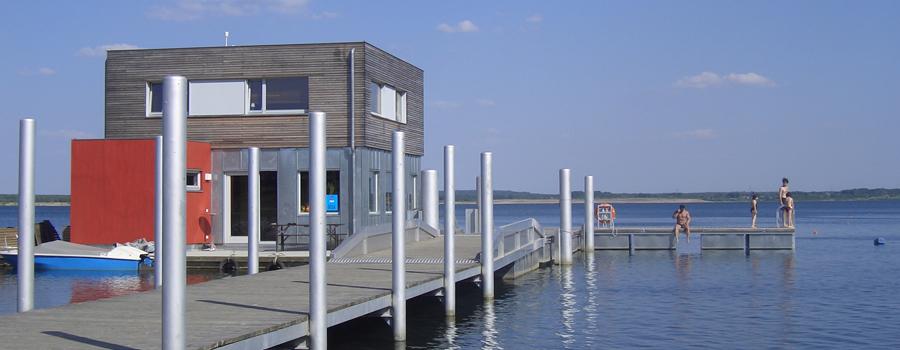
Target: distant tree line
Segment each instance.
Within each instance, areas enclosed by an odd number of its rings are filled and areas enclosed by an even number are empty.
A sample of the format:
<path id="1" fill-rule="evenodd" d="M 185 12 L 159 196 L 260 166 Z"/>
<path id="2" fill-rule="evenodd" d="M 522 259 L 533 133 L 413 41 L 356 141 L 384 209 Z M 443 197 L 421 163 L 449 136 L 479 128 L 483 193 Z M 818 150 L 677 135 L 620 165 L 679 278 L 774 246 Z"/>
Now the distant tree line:
<path id="1" fill-rule="evenodd" d="M 690 199 L 710 201 L 746 201 L 755 193 L 759 196 L 761 201 L 777 201 L 777 192 L 753 192 L 746 191 L 726 192 L 704 192 L 682 193 L 675 192 L 665 193 L 615 193 L 598 191 L 594 193 L 595 198 L 608 200 L 623 199 Z M 849 200 L 900 200 L 900 189 L 876 189 L 860 188 L 837 191 L 792 191 L 793 197 L 799 201 L 826 201 Z M 512 200 L 559 199 L 558 194 L 546 194 L 516 191 L 494 191 L 494 200 Z M 458 190 L 456 194 L 456 201 L 475 201 L 476 195 L 475 190 Z M 573 191 L 572 195 L 573 199 L 584 199 L 584 191 Z"/>
<path id="2" fill-rule="evenodd" d="M 35 201 L 42 203 L 70 203 L 70 195 L 39 195 L 35 195 Z M 10 203 L 14 204 L 18 202 L 18 194 L 0 194 L 0 203 Z"/>

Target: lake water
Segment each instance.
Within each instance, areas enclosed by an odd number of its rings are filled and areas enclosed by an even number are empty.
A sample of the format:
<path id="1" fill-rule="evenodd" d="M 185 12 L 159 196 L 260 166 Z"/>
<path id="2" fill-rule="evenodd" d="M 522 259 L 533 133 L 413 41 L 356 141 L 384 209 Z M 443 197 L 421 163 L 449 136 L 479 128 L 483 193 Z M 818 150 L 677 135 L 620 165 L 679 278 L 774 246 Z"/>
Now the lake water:
<path id="1" fill-rule="evenodd" d="M 417 298 L 408 305 L 408 346 L 412 348 L 580 349 L 585 348 L 821 348 L 900 348 L 900 262 L 900 201 L 876 201 L 868 202 L 819 202 L 797 203 L 797 251 L 753 251 L 748 258 L 740 251 L 699 252 L 695 244 L 680 246 L 677 252 L 638 251 L 633 257 L 624 252 L 598 252 L 589 255 L 577 254 L 574 266 L 539 269 L 516 280 L 497 283 L 494 304 L 482 304 L 479 289 L 470 285 L 459 286 L 457 321 L 450 326 L 444 320 L 441 303 L 434 298 Z M 152 274 L 98 274 L 37 273 L 36 307 L 48 307 L 145 290 L 152 287 Z M 328 335 L 332 349 L 368 349 L 393 348 L 390 328 L 378 319 L 366 319 L 331 328 Z M 689 205 L 696 226 L 749 226 L 749 206 L 745 203 L 706 203 Z M 618 226 L 669 226 L 675 205 L 671 204 L 617 204 Z M 538 219 L 545 227 L 559 225 L 557 205 L 499 205 L 494 208 L 497 226 L 530 216 Z M 0 276 L 0 314 L 15 311 L 15 276 L 8 271 Z M 762 202 L 760 226 L 774 225 L 775 204 Z M 0 226 L 16 223 L 14 211 L 0 211 Z M 573 225 L 581 225 L 582 206 L 575 205 Z M 884 237 L 889 244 L 877 247 L 871 243 L 875 237 Z M 219 276 L 196 277 L 194 283 Z M 463 210 L 472 206 L 459 206 L 461 224 Z"/>

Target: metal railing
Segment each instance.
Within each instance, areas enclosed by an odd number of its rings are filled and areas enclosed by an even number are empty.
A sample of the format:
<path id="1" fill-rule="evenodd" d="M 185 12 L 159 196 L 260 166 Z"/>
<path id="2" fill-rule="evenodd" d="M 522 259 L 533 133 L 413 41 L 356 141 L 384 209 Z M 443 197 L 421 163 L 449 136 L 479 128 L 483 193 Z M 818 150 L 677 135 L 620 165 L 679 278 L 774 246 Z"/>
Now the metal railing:
<path id="1" fill-rule="evenodd" d="M 545 237 L 542 227 L 538 221 L 532 218 L 528 218 L 498 228 L 493 237 L 493 258 L 496 260 L 511 254 L 524 247 L 533 246 L 537 240 L 543 240 Z"/>

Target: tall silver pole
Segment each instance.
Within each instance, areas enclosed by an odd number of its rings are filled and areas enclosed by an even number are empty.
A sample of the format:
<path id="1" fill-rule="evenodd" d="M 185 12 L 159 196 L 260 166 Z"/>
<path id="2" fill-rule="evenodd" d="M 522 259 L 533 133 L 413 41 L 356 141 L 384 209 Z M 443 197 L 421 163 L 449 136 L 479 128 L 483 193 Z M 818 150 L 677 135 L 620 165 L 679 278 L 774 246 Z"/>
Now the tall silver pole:
<path id="1" fill-rule="evenodd" d="M 165 76 L 163 83 L 163 193 L 163 221 L 164 247 L 163 278 L 165 282 L 163 286 L 162 335 L 163 349 L 167 350 L 184 349 L 186 344 L 185 305 L 186 271 L 185 241 L 186 237 L 186 187 L 186 131 L 187 101 L 187 79 L 182 76 Z"/>
<path id="2" fill-rule="evenodd" d="M 155 285 L 157 289 L 163 286 L 163 271 L 162 267 L 163 257 L 163 154 L 163 137 L 159 134 L 155 139 L 156 156 L 155 161 L 155 191 L 154 195 L 155 200 L 154 205 L 155 214 L 154 219 L 154 267 Z"/>
<path id="3" fill-rule="evenodd" d="M 406 302 L 405 293 L 406 289 L 405 276 L 405 226 L 406 222 L 405 193 L 405 137 L 402 131 L 393 131 L 393 164 L 392 175 L 393 179 L 392 234 L 392 292 L 393 298 L 392 321 L 394 340 L 400 342 L 406 341 Z"/>
<path id="4" fill-rule="evenodd" d="M 492 175 L 492 152 L 483 152 L 481 155 L 481 196 L 480 200 L 482 208 L 481 215 L 481 238 L 482 250 L 481 254 L 482 274 L 482 282 L 483 296 L 485 300 L 492 300 L 494 297 L 494 289 L 493 248 L 493 198 Z"/>
<path id="5" fill-rule="evenodd" d="M 445 311 L 446 317 L 451 317 L 455 316 L 456 303 L 455 299 L 455 241 L 455 176 L 454 155 L 455 147 L 447 144 L 444 148 L 444 177 L 445 211 L 444 248 L 444 291 Z"/>
<path id="6" fill-rule="evenodd" d="M 250 147 L 248 150 L 248 228 L 247 236 L 248 242 L 248 274 L 255 274 L 259 272 L 259 256 L 260 224 L 260 183 L 259 160 L 259 147 Z"/>
<path id="7" fill-rule="evenodd" d="M 422 196 L 424 222 L 428 225 L 439 230 L 439 203 L 437 177 L 437 170 L 422 170 L 421 173 Z"/>
<path id="8" fill-rule="evenodd" d="M 27 312 L 32 310 L 34 306 L 34 228 L 35 224 L 34 203 L 34 166 L 35 148 L 34 144 L 35 130 L 35 119 L 27 118 L 20 120 L 20 127 L 18 201 L 18 232 L 17 281 L 18 291 L 17 308 L 18 312 Z"/>
<path id="9" fill-rule="evenodd" d="M 318 350 L 327 350 L 327 326 L 326 319 L 327 315 L 326 272 L 326 236 L 325 232 L 326 216 L 326 205 L 325 201 L 326 193 L 326 112 L 315 111 L 310 114 L 309 120 L 310 146 L 310 190 L 309 194 L 310 206 L 310 333 L 311 349 Z"/>
<path id="10" fill-rule="evenodd" d="M 560 221 L 561 225 L 560 232 L 561 250 L 560 265 L 568 265 L 572 264 L 572 241 L 571 218 L 571 198 L 570 175 L 570 169 L 560 169 L 559 173 L 560 189 Z"/>
<path id="11" fill-rule="evenodd" d="M 589 176 L 585 176 L 584 185 L 585 200 L 584 201 L 584 244 L 585 253 L 591 255 L 594 251 L 594 228 L 593 215 L 594 197 L 593 176 L 587 175 Z"/>

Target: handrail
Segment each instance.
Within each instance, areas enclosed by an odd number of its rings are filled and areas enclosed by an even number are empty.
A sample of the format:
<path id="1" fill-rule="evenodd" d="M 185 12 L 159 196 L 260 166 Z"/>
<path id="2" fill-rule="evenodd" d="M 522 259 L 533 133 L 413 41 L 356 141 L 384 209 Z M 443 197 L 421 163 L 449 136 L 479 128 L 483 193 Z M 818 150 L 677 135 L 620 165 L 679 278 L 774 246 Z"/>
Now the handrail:
<path id="1" fill-rule="evenodd" d="M 545 238 L 544 232 L 542 227 L 536 219 L 529 218 L 501 226 L 495 231 L 493 239 L 494 255 L 493 259 L 498 259 L 527 245 L 532 243 L 536 240 Z M 508 247 L 507 239 L 511 237 L 515 238 L 509 242 L 513 245 Z"/>
<path id="2" fill-rule="evenodd" d="M 358 246 L 362 245 L 364 253 L 370 251 L 367 248 L 367 241 L 378 236 L 388 236 L 392 235 L 392 223 L 386 223 L 384 224 L 370 226 L 365 228 L 341 242 L 332 252 L 331 256 L 334 258 L 340 258 L 344 257 L 355 250 Z M 440 236 L 440 232 L 435 228 L 429 226 L 420 219 L 407 221 L 405 229 L 408 236 L 410 230 L 415 230 L 414 235 L 415 241 L 419 241 L 425 238 L 419 238 L 419 234 L 424 234 L 432 238 Z"/>

